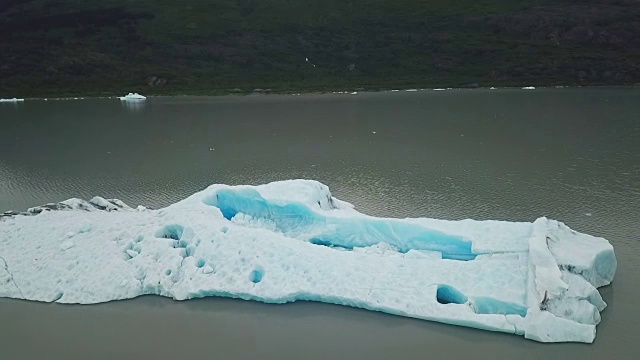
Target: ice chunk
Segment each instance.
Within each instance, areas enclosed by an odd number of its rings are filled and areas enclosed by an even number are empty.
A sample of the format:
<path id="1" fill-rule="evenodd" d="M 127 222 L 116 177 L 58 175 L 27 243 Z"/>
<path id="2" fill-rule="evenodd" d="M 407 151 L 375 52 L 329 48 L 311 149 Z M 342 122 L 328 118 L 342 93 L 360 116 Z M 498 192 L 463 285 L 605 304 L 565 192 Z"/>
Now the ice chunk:
<path id="1" fill-rule="evenodd" d="M 142 101 L 146 99 L 146 97 L 137 93 L 129 93 L 126 95 L 118 98 L 122 101 Z"/>
<path id="2" fill-rule="evenodd" d="M 26 213 L 13 213 L 0 219 L 0 296 L 32 300 L 88 304 L 155 294 L 181 300 L 207 296 L 221 296 L 276 303 L 304 300 L 340 304 L 432 321 L 522 335 L 530 339 L 548 342 L 571 341 L 592 342 L 604 303 L 596 288 L 612 281 L 617 267 L 613 248 L 605 239 L 577 233 L 558 221 L 542 218 L 528 224 L 493 221 L 376 218 L 359 213 L 351 205 L 334 198 L 326 185 L 306 180 L 291 180 L 256 186 L 214 185 L 164 209 L 137 211 L 118 201 L 95 197 L 89 202 L 78 199 L 37 207 Z"/>
<path id="3" fill-rule="evenodd" d="M 560 267 L 572 273 L 579 274 L 596 287 L 610 284 L 615 274 L 617 267 L 617 262 L 612 245 L 604 239 L 595 237 L 585 234 L 581 234 L 571 230 L 565 225 L 556 221 L 550 221 L 549 227 L 549 249 Z"/>
<path id="4" fill-rule="evenodd" d="M 587 300 L 601 312 L 607 305 L 602 298 L 600 294 L 594 286 L 583 278 L 581 275 L 577 275 L 563 270 L 562 274 L 563 280 L 568 284 L 569 288 L 565 296 L 569 298 L 575 298 L 581 300 Z"/>
<path id="5" fill-rule="evenodd" d="M 107 200 L 101 197 L 97 196 L 88 201 L 89 203 L 95 207 L 101 210 L 112 211 L 116 211 L 124 207 L 129 208 L 125 204 L 118 200 L 113 199 L 111 200 Z"/>
<path id="6" fill-rule="evenodd" d="M 96 210 L 95 206 L 88 202 L 84 200 L 75 198 L 71 198 L 60 203 L 66 205 L 71 209 L 75 209 L 79 210 L 92 211 Z"/>
<path id="7" fill-rule="evenodd" d="M 568 285 L 562 280 L 561 272 L 555 259 L 549 249 L 547 241 L 547 232 L 548 222 L 546 218 L 539 218 L 533 224 L 532 235 L 529 241 L 529 256 L 532 269 L 535 288 L 535 298 L 530 298 L 531 304 L 540 303 L 551 296 L 557 296 L 567 289 Z"/>
<path id="8" fill-rule="evenodd" d="M 584 342 L 591 343 L 595 338 L 596 331 L 595 325 L 581 324 L 574 321 L 557 316 L 549 312 L 534 310 L 528 313 L 524 323 L 525 329 L 525 338 L 543 342 L 557 342 L 560 338 L 567 342 Z"/>
<path id="9" fill-rule="evenodd" d="M 19 98 L 7 98 L 9 99 L 0 98 L 0 103 L 8 102 L 11 103 L 23 102 L 24 100 L 25 99 Z"/>

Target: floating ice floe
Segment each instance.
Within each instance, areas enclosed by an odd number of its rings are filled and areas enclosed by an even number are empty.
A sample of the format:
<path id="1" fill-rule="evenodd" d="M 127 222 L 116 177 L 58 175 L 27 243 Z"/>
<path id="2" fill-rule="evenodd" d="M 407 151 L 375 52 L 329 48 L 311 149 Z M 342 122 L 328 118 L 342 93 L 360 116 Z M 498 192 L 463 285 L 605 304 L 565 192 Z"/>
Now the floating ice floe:
<path id="1" fill-rule="evenodd" d="M 11 98 L 3 99 L 5 98 L 0 98 L 0 103 L 11 103 L 22 102 L 25 100 L 22 98 Z"/>
<path id="2" fill-rule="evenodd" d="M 119 97 L 120 100 L 125 101 L 141 101 L 146 99 L 146 97 L 137 93 L 130 93 L 122 97 Z"/>
<path id="3" fill-rule="evenodd" d="M 0 296 L 48 302 L 90 304 L 154 294 L 181 300 L 210 296 L 221 296 L 272 303 L 284 303 L 302 300 L 339 304 L 432 321 L 516 334 L 542 342 L 592 342 L 605 304 L 597 289 L 612 282 L 617 266 L 613 248 L 607 240 L 573 231 L 563 223 L 542 217 L 532 222 L 376 218 L 359 213 L 352 205 L 332 197 L 328 187 L 314 180 L 289 180 L 258 186 L 214 185 L 162 210 L 134 209 L 118 200 L 97 197 L 89 201 L 74 199 L 30 209 L 24 213 L 9 212 L 0 217 Z"/>
<path id="4" fill-rule="evenodd" d="M 536 88 L 532 86 L 528 86 L 526 87 L 522 87 L 523 90 L 535 90 Z"/>

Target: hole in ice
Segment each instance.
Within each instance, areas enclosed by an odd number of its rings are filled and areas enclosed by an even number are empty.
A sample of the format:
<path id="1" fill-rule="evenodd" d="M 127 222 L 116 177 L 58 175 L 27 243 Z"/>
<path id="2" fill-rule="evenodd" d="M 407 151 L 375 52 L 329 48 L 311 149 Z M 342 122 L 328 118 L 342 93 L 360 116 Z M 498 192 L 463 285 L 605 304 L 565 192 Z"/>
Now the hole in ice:
<path id="1" fill-rule="evenodd" d="M 448 285 L 440 284 L 442 285 L 438 285 L 436 296 L 437 302 L 441 304 L 463 304 L 467 302 L 468 298 L 461 292 L 455 288 Z"/>
<path id="2" fill-rule="evenodd" d="M 166 271 L 165 269 L 165 275 L 166 275 L 168 276 L 172 274 L 172 270 L 171 269 L 167 269 Z"/>
<path id="3" fill-rule="evenodd" d="M 313 238 L 308 241 L 311 243 L 317 245 L 330 247 L 332 244 L 328 241 L 316 238 Z"/>
<path id="4" fill-rule="evenodd" d="M 250 274 L 250 281 L 252 281 L 254 283 L 259 283 L 262 279 L 264 274 L 264 270 L 260 268 L 255 268 Z"/>
<path id="5" fill-rule="evenodd" d="M 196 265 L 199 269 L 200 268 L 204 267 L 206 263 L 204 259 L 199 259 Z"/>
<path id="6" fill-rule="evenodd" d="M 343 218 L 327 217 L 300 203 L 290 203 L 283 205 L 265 200 L 255 189 L 243 189 L 237 190 L 223 189 L 203 200 L 206 205 L 217 207 L 226 219 L 230 220 L 239 213 L 250 216 L 255 219 L 265 219 L 276 225 L 277 229 L 286 235 L 298 238 L 307 233 L 318 234 L 309 241 L 317 245 L 350 249 L 370 246 L 383 242 L 390 244 L 403 253 L 413 249 L 442 252 L 442 259 L 463 260 L 473 260 L 476 256 L 472 249 L 472 242 L 457 236 L 430 229 L 422 226 L 393 219 L 363 218 L 359 217 Z"/>
<path id="7" fill-rule="evenodd" d="M 164 226 L 155 233 L 156 238 L 163 238 L 176 240 L 180 240 L 184 231 L 184 226 L 176 224 L 170 224 Z"/>

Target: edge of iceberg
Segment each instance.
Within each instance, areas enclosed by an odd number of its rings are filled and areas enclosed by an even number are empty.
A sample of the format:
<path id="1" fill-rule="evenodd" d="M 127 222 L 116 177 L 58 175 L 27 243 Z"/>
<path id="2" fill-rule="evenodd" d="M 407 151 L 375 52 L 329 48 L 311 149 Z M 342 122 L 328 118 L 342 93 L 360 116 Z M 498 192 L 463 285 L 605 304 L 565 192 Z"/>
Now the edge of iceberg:
<path id="1" fill-rule="evenodd" d="M 327 302 L 468 327 L 512 333 L 541 342 L 592 342 L 605 304 L 596 288 L 612 283 L 617 266 L 613 248 L 607 240 L 573 231 L 563 223 L 542 217 L 532 222 L 378 218 L 358 213 L 353 206 L 332 196 L 327 186 L 312 180 L 288 180 L 257 186 L 214 185 L 164 209 L 131 208 L 119 200 L 96 197 L 88 201 L 73 199 L 30 209 L 25 213 L 7 212 L 0 219 L 0 296 L 40 301 L 88 304 L 155 294 L 180 300 L 208 296 L 222 296 L 273 303 L 283 303 L 301 300 Z"/>

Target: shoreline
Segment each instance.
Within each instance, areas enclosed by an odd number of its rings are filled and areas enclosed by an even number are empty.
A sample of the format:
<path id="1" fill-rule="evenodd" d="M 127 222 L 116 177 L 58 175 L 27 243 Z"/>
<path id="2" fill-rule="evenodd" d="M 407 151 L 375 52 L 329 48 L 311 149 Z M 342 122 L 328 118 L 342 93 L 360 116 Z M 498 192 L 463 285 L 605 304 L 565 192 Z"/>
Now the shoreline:
<path id="1" fill-rule="evenodd" d="M 202 93 L 198 92 L 190 93 L 189 92 L 183 93 L 143 93 L 147 98 L 180 97 L 236 97 L 257 96 L 280 95 L 298 96 L 311 95 L 328 95 L 332 94 L 349 95 L 356 95 L 360 93 L 410 92 L 441 91 L 480 90 L 529 90 L 552 89 L 578 89 L 582 88 L 597 89 L 633 89 L 640 88 L 640 85 L 636 84 L 628 85 L 623 84 L 621 85 L 573 85 L 511 86 L 471 87 L 420 88 L 412 87 L 383 88 L 377 89 L 369 89 L 357 88 L 353 90 L 291 90 L 255 89 L 252 91 L 235 91 Z M 110 93 L 107 95 L 93 95 L 90 93 L 86 95 L 52 96 L 42 96 L 24 97 L 20 99 L 26 101 L 32 101 L 36 100 L 45 101 L 77 100 L 96 99 L 119 99 L 123 94 Z M 4 103 L 16 103 L 18 102 L 2 102 Z"/>

